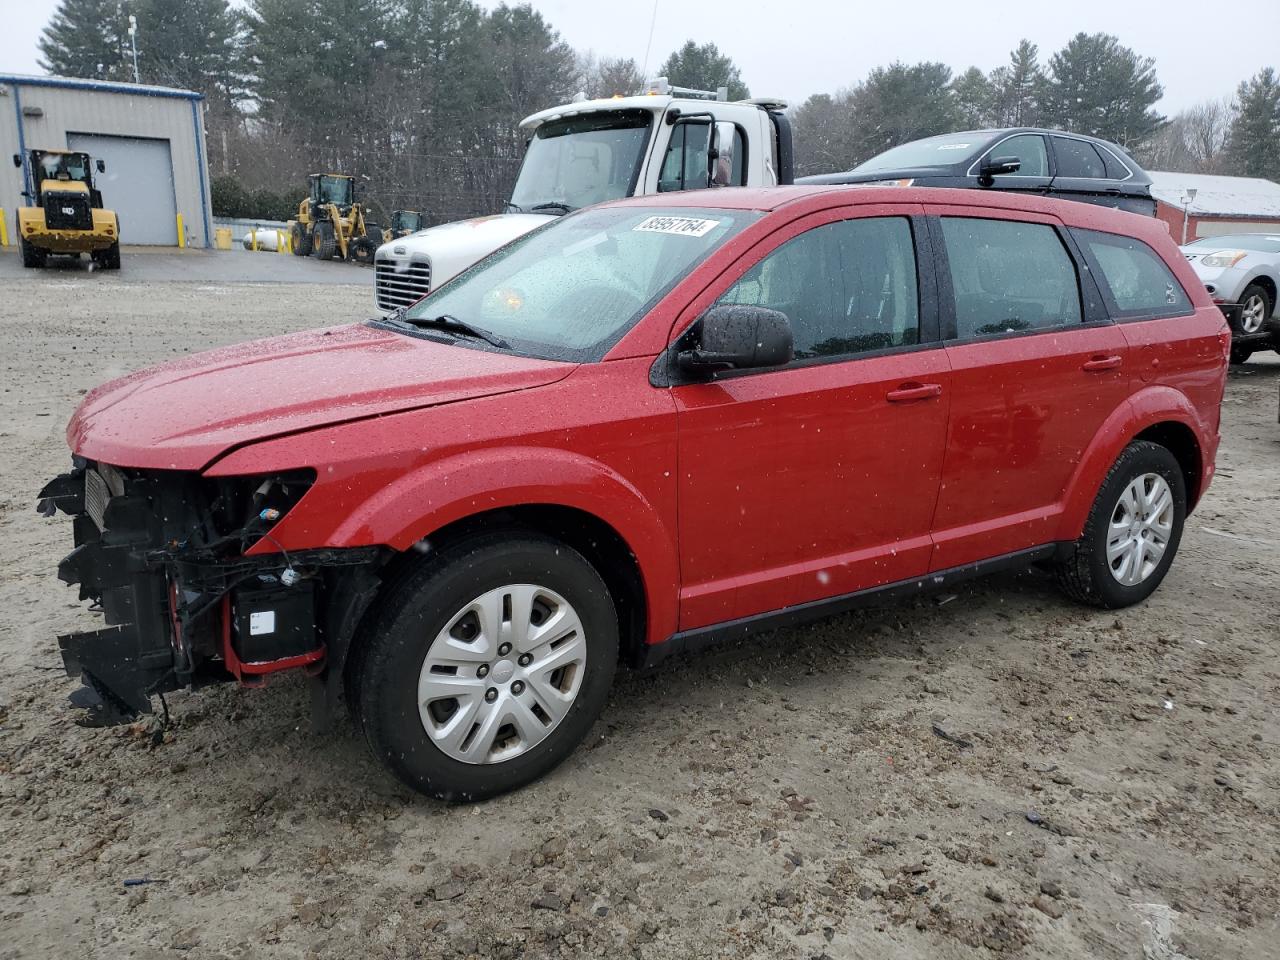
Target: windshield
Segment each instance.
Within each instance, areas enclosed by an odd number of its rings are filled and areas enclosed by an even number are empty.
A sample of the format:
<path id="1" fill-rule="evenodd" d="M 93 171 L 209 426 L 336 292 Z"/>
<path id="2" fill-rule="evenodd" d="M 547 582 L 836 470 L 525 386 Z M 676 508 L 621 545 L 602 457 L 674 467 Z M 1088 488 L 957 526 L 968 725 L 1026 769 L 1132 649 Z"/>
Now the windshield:
<path id="1" fill-rule="evenodd" d="M 1227 235 L 1223 236 L 1202 238 L 1186 246 L 1204 249 L 1226 249 L 1230 248 L 1271 253 L 1280 253 L 1280 236 L 1270 235 Z"/>
<path id="2" fill-rule="evenodd" d="M 562 205 L 573 209 L 627 196 L 632 193 L 648 139 L 653 117 L 648 109 L 579 116 L 545 123 L 538 128 L 530 141 L 512 194 L 511 205 L 527 212 L 542 204 Z"/>
<path id="3" fill-rule="evenodd" d="M 350 205 L 352 201 L 353 181 L 349 178 L 338 176 L 320 176 L 319 181 L 319 192 L 320 202 L 327 204 L 332 203 L 341 206 Z"/>
<path id="4" fill-rule="evenodd" d="M 593 362 L 599 360 L 657 301 L 715 249 L 761 215 L 754 211 L 682 208 L 626 207 L 586 210 L 554 222 L 504 247 L 412 307 L 405 315 L 407 319 L 449 316 L 509 342 L 513 350 L 548 359 Z M 483 343 L 461 341 L 484 349 Z"/>
<path id="5" fill-rule="evenodd" d="M 42 179 L 53 179 L 58 180 L 88 182 L 87 156 L 83 154 L 44 154 L 39 157 L 39 165 Z"/>
<path id="6" fill-rule="evenodd" d="M 951 165 L 964 161 L 984 147 L 991 139 L 991 132 L 963 132 L 915 141 L 894 147 L 868 160 L 853 169 L 853 173 L 864 173 Z"/>

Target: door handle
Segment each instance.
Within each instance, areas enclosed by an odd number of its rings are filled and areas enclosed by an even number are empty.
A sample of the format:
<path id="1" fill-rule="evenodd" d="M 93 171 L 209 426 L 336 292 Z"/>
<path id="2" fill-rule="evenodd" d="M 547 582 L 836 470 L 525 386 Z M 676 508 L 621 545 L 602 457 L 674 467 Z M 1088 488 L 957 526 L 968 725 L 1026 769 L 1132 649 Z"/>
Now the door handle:
<path id="1" fill-rule="evenodd" d="M 1122 364 L 1122 357 L 1117 355 L 1111 356 L 1096 356 L 1086 362 L 1082 366 L 1082 370 L 1086 372 L 1098 372 L 1111 370 L 1119 368 Z"/>
<path id="2" fill-rule="evenodd" d="M 933 383 L 923 384 L 915 381 L 906 383 L 887 393 L 886 400 L 893 403 L 910 402 L 940 397 L 942 393 L 942 385 Z"/>

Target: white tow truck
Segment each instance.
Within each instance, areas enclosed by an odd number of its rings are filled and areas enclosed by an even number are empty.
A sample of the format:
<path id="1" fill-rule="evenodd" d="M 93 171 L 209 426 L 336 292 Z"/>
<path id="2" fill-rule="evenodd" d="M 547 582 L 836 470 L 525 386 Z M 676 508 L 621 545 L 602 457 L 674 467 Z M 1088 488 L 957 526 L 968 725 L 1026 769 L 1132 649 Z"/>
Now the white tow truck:
<path id="1" fill-rule="evenodd" d="M 495 250 L 556 217 L 588 205 L 629 196 L 714 187 L 779 185 L 793 182 L 792 139 L 783 101 L 762 99 L 726 102 L 723 90 L 714 93 L 670 86 L 664 78 L 657 78 L 643 95 L 578 101 L 532 114 L 519 124 L 529 137 L 526 152 L 505 213 L 436 226 L 381 245 L 375 254 L 375 296 L 379 309 L 390 311 L 409 305 Z"/>

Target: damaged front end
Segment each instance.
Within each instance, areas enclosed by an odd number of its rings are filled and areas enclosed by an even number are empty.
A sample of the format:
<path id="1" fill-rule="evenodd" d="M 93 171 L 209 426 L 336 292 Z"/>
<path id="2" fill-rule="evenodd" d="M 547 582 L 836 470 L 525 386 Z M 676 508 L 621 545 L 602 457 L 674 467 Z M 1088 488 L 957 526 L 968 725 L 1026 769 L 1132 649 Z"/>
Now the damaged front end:
<path id="1" fill-rule="evenodd" d="M 40 493 L 39 512 L 48 517 L 60 510 L 72 516 L 75 548 L 59 565 L 59 579 L 79 586 L 80 598 L 103 616 L 105 628 L 58 637 L 67 674 L 80 677 L 97 695 L 98 723 L 127 722 L 151 710 L 152 695 L 229 679 L 256 686 L 270 673 L 297 667 L 327 679 L 325 704 L 332 707 L 349 641 L 379 582 L 376 571 L 384 560 L 380 547 L 286 551 L 272 540 L 272 527 L 301 500 L 316 478 L 311 470 L 254 477 L 208 478 L 193 472 L 119 468 L 75 457 L 72 470 L 54 479 Z M 273 547 L 272 552 L 248 553 L 261 541 Z"/>

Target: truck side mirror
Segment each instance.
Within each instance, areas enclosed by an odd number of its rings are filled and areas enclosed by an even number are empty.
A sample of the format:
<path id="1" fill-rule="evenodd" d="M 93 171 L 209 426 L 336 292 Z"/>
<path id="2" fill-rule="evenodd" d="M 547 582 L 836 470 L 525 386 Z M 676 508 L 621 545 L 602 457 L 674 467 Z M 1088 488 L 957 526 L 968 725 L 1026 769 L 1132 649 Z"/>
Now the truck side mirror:
<path id="1" fill-rule="evenodd" d="M 99 173 L 104 173 L 106 169 L 105 161 L 99 158 L 96 162 L 96 168 Z"/>
<path id="2" fill-rule="evenodd" d="M 733 172 L 735 164 L 735 143 L 736 127 L 734 123 L 725 121 L 717 121 L 713 126 L 711 145 L 709 153 L 710 186 L 714 187 L 733 186 Z"/>
<path id="3" fill-rule="evenodd" d="M 14 166 L 20 168 L 22 165 L 22 156 L 18 153 L 14 153 L 12 157 Z"/>

